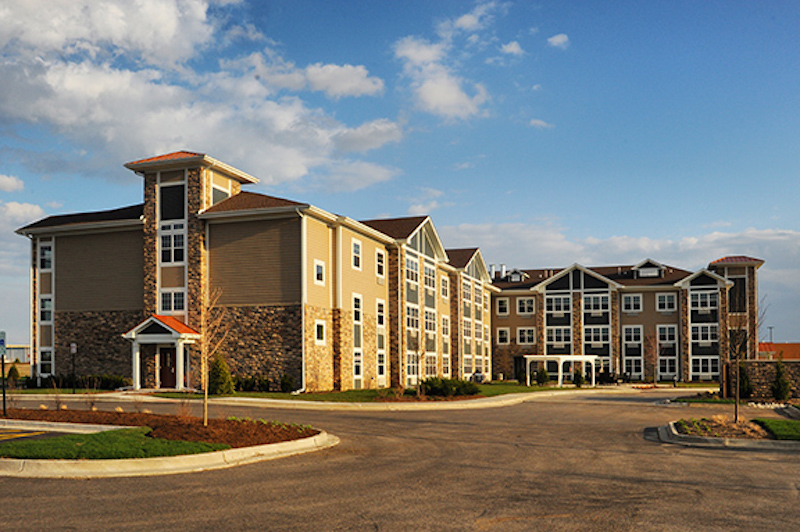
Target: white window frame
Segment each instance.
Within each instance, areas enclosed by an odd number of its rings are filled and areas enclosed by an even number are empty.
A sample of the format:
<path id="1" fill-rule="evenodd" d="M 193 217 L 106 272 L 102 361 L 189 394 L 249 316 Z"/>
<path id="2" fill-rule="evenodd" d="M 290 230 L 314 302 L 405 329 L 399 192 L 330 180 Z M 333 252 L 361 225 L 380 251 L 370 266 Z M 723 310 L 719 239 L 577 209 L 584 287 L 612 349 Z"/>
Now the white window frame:
<path id="1" fill-rule="evenodd" d="M 719 296 L 717 290 L 692 290 L 690 293 L 690 310 L 697 311 L 701 313 L 717 310 L 719 305 Z"/>
<path id="2" fill-rule="evenodd" d="M 51 294 L 43 295 L 40 294 L 39 299 L 39 317 L 38 321 L 40 325 L 51 325 L 53 322 L 54 307 L 53 302 L 53 298 Z M 45 319 L 44 313 L 47 311 L 48 315 Z M 47 302 L 47 305 L 44 303 Z"/>
<path id="3" fill-rule="evenodd" d="M 448 276 L 444 275 L 440 277 L 441 293 L 442 298 L 448 299 L 449 297 L 449 281 Z"/>
<path id="4" fill-rule="evenodd" d="M 361 239 L 351 238 L 351 268 L 358 271 L 362 271 L 363 245 Z"/>
<path id="5" fill-rule="evenodd" d="M 437 316 L 435 310 L 427 310 L 427 308 L 424 312 L 424 325 L 426 333 L 435 333 L 437 324 Z"/>
<path id="6" fill-rule="evenodd" d="M 496 314 L 499 316 L 509 316 L 509 297 L 500 297 L 495 300 L 496 304 Z M 505 306 L 505 311 L 500 307 Z"/>
<path id="7" fill-rule="evenodd" d="M 534 345 L 537 343 L 536 338 L 536 327 L 519 327 L 516 329 L 517 335 L 517 343 L 520 345 Z"/>
<path id="8" fill-rule="evenodd" d="M 352 368 L 354 381 L 358 381 L 359 385 L 364 373 L 363 363 L 364 329 L 364 304 L 363 295 L 354 292 L 352 295 L 353 321 L 353 364 Z M 358 334 L 356 334 L 356 326 L 358 326 Z"/>
<path id="9" fill-rule="evenodd" d="M 584 312 L 597 313 L 607 312 L 609 309 L 609 294 L 588 294 L 584 296 Z"/>
<path id="10" fill-rule="evenodd" d="M 174 221 L 169 221 L 159 223 L 158 240 L 159 264 L 179 266 L 178 265 L 186 265 L 187 247 L 187 224 L 185 220 L 180 220 Z M 181 251 L 182 258 L 178 260 L 175 259 L 177 249 Z M 176 245 L 176 237 L 180 237 L 182 241 L 182 245 Z M 165 250 L 169 255 L 168 260 L 164 260 L 164 256 Z M 164 239 L 168 240 L 169 244 L 165 246 Z"/>
<path id="11" fill-rule="evenodd" d="M 188 310 L 188 305 L 186 289 L 181 287 L 182 288 L 161 288 L 159 296 L 159 305 L 160 313 L 166 315 L 180 315 L 185 314 Z M 183 309 L 176 309 L 176 296 L 181 295 L 182 297 Z M 167 296 L 169 300 L 169 308 L 166 308 L 165 304 L 165 296 Z M 177 300 L 182 299 L 179 296 Z"/>
<path id="12" fill-rule="evenodd" d="M 432 290 L 435 294 L 436 286 L 436 270 L 435 265 L 430 264 L 426 262 L 423 262 L 423 280 L 425 288 Z"/>
<path id="13" fill-rule="evenodd" d="M 677 345 L 677 325 L 669 324 L 663 325 L 657 325 L 657 336 L 659 345 Z M 662 329 L 666 331 L 672 330 L 672 339 L 662 339 Z"/>
<path id="14" fill-rule="evenodd" d="M 54 249 L 53 241 L 38 242 L 38 248 L 37 263 L 39 272 L 48 272 L 52 271 L 53 267 Z M 43 249 L 49 249 L 49 258 L 48 256 L 49 265 L 45 267 L 42 264 L 43 258 Z"/>
<path id="15" fill-rule="evenodd" d="M 529 316 L 535 314 L 535 298 L 531 297 L 517 297 L 517 314 L 521 316 Z"/>
<path id="16" fill-rule="evenodd" d="M 701 345 L 708 345 L 719 341 L 719 325 L 715 323 L 708 324 L 691 324 L 691 341 L 694 343 L 698 343 Z"/>
<path id="17" fill-rule="evenodd" d="M 413 256 L 407 255 L 405 259 L 405 268 L 406 274 L 405 276 L 407 281 L 414 284 L 419 284 L 419 259 Z"/>
<path id="18" fill-rule="evenodd" d="M 386 304 L 385 300 L 381 299 L 376 299 L 376 326 L 380 328 L 385 327 L 386 323 L 385 314 Z"/>
<path id="19" fill-rule="evenodd" d="M 546 308 L 546 312 L 557 315 L 560 314 L 570 313 L 572 303 L 570 295 L 548 295 L 545 300 Z"/>
<path id="20" fill-rule="evenodd" d="M 463 280 L 461 289 L 462 291 L 462 300 L 467 303 L 471 305 L 473 287 L 471 282 L 467 280 Z"/>
<path id="21" fill-rule="evenodd" d="M 463 318 L 462 323 L 463 338 L 472 338 L 472 323 L 471 319 L 467 318 Z"/>
<path id="22" fill-rule="evenodd" d="M 606 344 L 610 342 L 610 327 L 606 325 L 599 325 L 595 326 L 585 326 L 584 331 L 584 340 L 585 344 L 598 345 Z"/>
<path id="23" fill-rule="evenodd" d="M 642 296 L 641 292 L 636 294 L 623 294 L 622 299 L 622 311 L 626 313 L 638 313 L 642 312 L 643 308 Z"/>
<path id="24" fill-rule="evenodd" d="M 320 346 L 325 346 L 327 342 L 327 329 L 325 320 L 315 320 L 314 337 L 315 341 L 315 345 Z M 322 333 L 322 338 L 320 338 L 320 328 Z"/>
<path id="25" fill-rule="evenodd" d="M 419 313 L 419 306 L 411 303 L 406 303 L 406 325 L 407 329 L 417 331 L 419 330 L 420 323 L 419 322 L 420 318 Z"/>
<path id="26" fill-rule="evenodd" d="M 441 332 L 442 336 L 449 337 L 450 333 L 450 320 L 449 316 L 442 315 Z"/>
<path id="27" fill-rule="evenodd" d="M 661 292 L 656 294 L 656 305 L 657 311 L 662 312 L 675 312 L 677 309 L 677 294 L 673 292 Z M 663 305 L 662 304 L 662 297 L 664 298 Z"/>
<path id="28" fill-rule="evenodd" d="M 510 327 L 496 327 L 497 343 L 499 345 L 506 345 L 510 344 Z"/>
<path id="29" fill-rule="evenodd" d="M 641 345 L 643 341 L 643 326 L 639 325 L 629 325 L 623 327 L 622 339 L 624 344 L 630 344 Z M 635 333 L 630 335 L 630 339 L 628 332 Z"/>
<path id="30" fill-rule="evenodd" d="M 314 284 L 320 286 L 325 286 L 326 269 L 326 265 L 324 261 L 318 259 L 314 259 L 314 269 L 313 273 L 314 277 Z M 319 269 L 321 271 L 322 278 L 320 281 L 318 274 Z"/>
<path id="31" fill-rule="evenodd" d="M 546 330 L 546 340 L 548 344 L 561 345 L 566 345 L 571 343 L 571 327 L 567 326 L 563 326 L 559 327 L 548 327 Z"/>
<path id="32" fill-rule="evenodd" d="M 376 277 L 383 279 L 385 278 L 386 264 L 386 255 L 384 251 L 380 249 L 376 249 Z"/>

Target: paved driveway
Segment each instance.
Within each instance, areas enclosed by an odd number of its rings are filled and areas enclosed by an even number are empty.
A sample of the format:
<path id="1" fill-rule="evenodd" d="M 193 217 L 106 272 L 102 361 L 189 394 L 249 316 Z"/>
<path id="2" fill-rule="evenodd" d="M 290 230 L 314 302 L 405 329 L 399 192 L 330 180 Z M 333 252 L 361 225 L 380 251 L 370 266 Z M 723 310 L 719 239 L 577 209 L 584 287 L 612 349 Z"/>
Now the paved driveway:
<path id="1" fill-rule="evenodd" d="M 150 478 L 85 480 L 0 479 L 0 522 L 18 529 L 82 529 L 325 530 L 797 530 L 800 523 L 800 458 L 797 454 L 695 449 L 644 441 L 642 429 L 682 417 L 730 411 L 730 407 L 708 406 L 676 407 L 654 406 L 658 393 L 644 392 L 633 395 L 555 396 L 507 408 L 440 412 L 327 412 L 221 407 L 214 414 L 257 417 L 312 424 L 339 436 L 343 442 L 332 450 L 215 472 Z"/>

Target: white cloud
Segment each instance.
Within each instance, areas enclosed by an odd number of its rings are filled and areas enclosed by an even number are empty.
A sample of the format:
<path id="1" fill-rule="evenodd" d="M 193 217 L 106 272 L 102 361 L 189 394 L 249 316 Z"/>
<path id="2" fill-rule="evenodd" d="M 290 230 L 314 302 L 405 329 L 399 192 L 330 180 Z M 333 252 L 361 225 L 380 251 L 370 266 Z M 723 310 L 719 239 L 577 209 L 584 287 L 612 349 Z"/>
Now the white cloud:
<path id="1" fill-rule="evenodd" d="M 518 56 L 524 55 L 524 51 L 520 45 L 517 41 L 512 41 L 508 43 L 501 46 L 501 51 L 506 54 Z"/>
<path id="2" fill-rule="evenodd" d="M 13 192 L 23 190 L 24 186 L 24 182 L 20 179 L 14 176 L 9 176 L 0 174 L 0 191 L 9 192 Z"/>
<path id="3" fill-rule="evenodd" d="M 407 36 L 398 41 L 395 45 L 395 56 L 405 61 L 407 65 L 421 67 L 440 62 L 445 58 L 447 45 L 443 42 L 437 43 L 430 43 L 429 41 L 412 36 Z"/>
<path id="4" fill-rule="evenodd" d="M 399 174 L 399 170 L 363 161 L 338 161 L 330 164 L 327 174 L 320 176 L 319 180 L 326 189 L 333 191 L 356 191 L 378 183 L 390 180 Z"/>
<path id="5" fill-rule="evenodd" d="M 407 214 L 413 216 L 426 215 L 440 208 L 453 205 L 449 202 L 441 202 L 437 199 L 443 196 L 444 192 L 440 190 L 428 187 L 420 187 L 420 193 L 407 210 Z"/>
<path id="6" fill-rule="evenodd" d="M 488 91 L 480 84 L 473 84 L 473 95 L 469 95 L 463 88 L 464 80 L 443 69 L 438 69 L 419 80 L 416 86 L 419 106 L 426 111 L 447 118 L 465 119 L 480 114 L 482 104 L 488 100 Z"/>
<path id="7" fill-rule="evenodd" d="M 493 21 L 495 12 L 502 6 L 496 2 L 479 2 L 472 11 L 451 19 L 447 19 L 438 25 L 437 30 L 439 34 L 442 38 L 448 39 L 458 32 L 466 32 L 470 33 L 478 31 L 485 28 Z"/>
<path id="8" fill-rule="evenodd" d="M 325 92 L 329 97 L 338 98 L 345 96 L 379 95 L 385 86 L 382 80 L 376 77 L 370 77 L 366 68 L 362 66 L 324 64 L 318 63 L 307 67 L 305 71 L 310 87 L 314 90 Z"/>
<path id="9" fill-rule="evenodd" d="M 536 128 L 541 129 L 550 129 L 555 127 L 555 125 L 553 124 L 547 123 L 546 121 L 539 119 L 535 119 L 535 118 L 530 120 L 529 125 Z"/>
<path id="10" fill-rule="evenodd" d="M 536 84 L 531 87 L 531 89 L 534 91 L 538 91 L 542 89 L 542 85 L 540 84 Z"/>
<path id="11" fill-rule="evenodd" d="M 22 226 L 44 216 L 44 211 L 40 206 L 26 203 L 10 202 L 0 204 L 0 219 L 4 220 L 4 225 L 9 225 L 13 226 L 18 225 Z"/>
<path id="12" fill-rule="evenodd" d="M 567 49 L 570 43 L 569 38 L 566 34 L 561 33 L 553 36 L 547 39 L 548 46 L 563 49 Z"/>
<path id="13" fill-rule="evenodd" d="M 334 141 L 338 150 L 345 152 L 362 152 L 378 148 L 390 142 L 397 142 L 401 140 L 403 136 L 402 128 L 398 123 L 385 119 L 378 119 L 355 128 L 343 130 L 334 136 Z"/>

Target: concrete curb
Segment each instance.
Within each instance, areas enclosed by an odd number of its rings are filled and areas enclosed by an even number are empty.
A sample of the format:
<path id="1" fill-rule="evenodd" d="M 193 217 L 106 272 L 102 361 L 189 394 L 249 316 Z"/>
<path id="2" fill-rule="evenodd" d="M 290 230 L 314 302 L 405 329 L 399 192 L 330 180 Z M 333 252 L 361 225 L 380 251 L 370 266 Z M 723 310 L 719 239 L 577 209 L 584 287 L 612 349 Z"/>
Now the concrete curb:
<path id="1" fill-rule="evenodd" d="M 315 436 L 293 441 L 190 455 L 136 459 L 102 460 L 46 460 L 0 459 L 0 476 L 6 476 L 36 478 L 100 478 L 150 476 L 198 472 L 226 468 L 321 450 L 332 447 L 340 443 L 340 438 L 323 431 Z"/>
<path id="2" fill-rule="evenodd" d="M 44 430 L 50 432 L 77 434 L 86 434 L 131 428 L 133 427 L 127 426 L 70 423 L 58 422 L 51 422 L 28 420 L 6 419 L 0 419 L 0 428 L 8 428 L 28 430 Z"/>
<path id="3" fill-rule="evenodd" d="M 800 420 L 800 409 L 793 405 L 787 405 L 782 411 L 790 418 L 794 420 Z"/>
<path id="4" fill-rule="evenodd" d="M 687 435 L 679 433 L 673 421 L 665 426 L 658 427 L 658 434 L 661 442 L 675 444 L 689 447 L 710 448 L 721 448 L 741 450 L 768 451 L 781 451 L 796 452 L 800 451 L 800 441 L 785 441 L 736 438 L 718 438 Z"/>

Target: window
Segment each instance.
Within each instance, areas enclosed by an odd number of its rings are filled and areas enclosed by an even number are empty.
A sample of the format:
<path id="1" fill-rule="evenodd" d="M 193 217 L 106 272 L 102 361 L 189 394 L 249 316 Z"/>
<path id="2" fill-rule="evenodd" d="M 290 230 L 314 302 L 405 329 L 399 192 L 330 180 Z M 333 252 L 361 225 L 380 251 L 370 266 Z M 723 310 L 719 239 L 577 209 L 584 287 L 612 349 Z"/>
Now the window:
<path id="1" fill-rule="evenodd" d="M 521 345 L 529 345 L 536 344 L 536 328 L 517 328 L 517 343 Z"/>
<path id="2" fill-rule="evenodd" d="M 497 343 L 500 345 L 504 345 L 509 344 L 510 340 L 510 332 L 509 328 L 497 328 Z"/>
<path id="3" fill-rule="evenodd" d="M 175 223 L 173 224 L 163 224 L 160 226 L 161 258 L 161 263 L 180 263 L 184 261 L 185 245 L 185 223 Z"/>
<path id="4" fill-rule="evenodd" d="M 503 316 L 507 316 L 509 313 L 509 298 L 504 297 L 502 298 L 497 298 L 496 301 L 497 314 Z"/>
<path id="5" fill-rule="evenodd" d="M 315 259 L 314 262 L 314 283 L 320 286 L 324 286 L 325 282 L 325 262 Z"/>
<path id="6" fill-rule="evenodd" d="M 674 293 L 658 293 L 657 296 L 657 310 L 661 312 L 671 312 L 676 310 L 676 297 Z"/>
<path id="7" fill-rule="evenodd" d="M 414 283 L 418 283 L 419 279 L 419 264 L 416 258 L 410 257 L 406 257 L 406 279 L 410 282 Z"/>
<path id="8" fill-rule="evenodd" d="M 482 341 L 483 337 L 483 329 L 480 324 L 476 324 L 474 332 L 474 336 L 477 341 Z"/>
<path id="9" fill-rule="evenodd" d="M 414 377 L 419 375 L 419 354 L 414 352 L 407 352 L 407 373 L 409 377 Z"/>
<path id="10" fill-rule="evenodd" d="M 669 375 L 677 373 L 677 358 L 659 358 L 659 374 L 663 376 Z"/>
<path id="11" fill-rule="evenodd" d="M 386 373 L 386 355 L 384 350 L 379 350 L 377 354 L 377 375 L 380 377 L 385 377 Z"/>
<path id="12" fill-rule="evenodd" d="M 443 336 L 449 336 L 450 332 L 450 321 L 448 316 L 442 316 L 442 319 L 441 332 Z"/>
<path id="13" fill-rule="evenodd" d="M 167 313 L 176 312 L 182 312 L 186 310 L 185 299 L 185 292 L 181 289 L 177 290 L 161 290 L 161 312 Z"/>
<path id="14" fill-rule="evenodd" d="M 462 281 L 462 299 L 466 302 L 470 302 L 472 299 L 472 287 L 471 282 L 467 281 Z"/>
<path id="15" fill-rule="evenodd" d="M 716 291 L 710 292 L 711 291 L 699 292 L 695 291 L 691 293 L 690 300 L 690 306 L 692 310 L 704 311 L 709 310 L 717 309 L 718 303 L 718 295 Z"/>
<path id="16" fill-rule="evenodd" d="M 353 319 L 356 324 L 361 322 L 362 301 L 360 295 L 353 295 Z"/>
<path id="17" fill-rule="evenodd" d="M 627 294 L 623 296 L 623 311 L 631 313 L 638 312 L 642 312 L 642 298 L 641 294 Z"/>
<path id="18" fill-rule="evenodd" d="M 472 335 L 472 323 L 470 319 L 463 319 L 463 336 L 466 338 L 470 338 Z"/>
<path id="19" fill-rule="evenodd" d="M 734 313 L 743 313 L 747 312 L 746 297 L 746 277 L 733 277 L 733 278 L 728 279 L 734 283 L 729 292 L 729 312 Z"/>
<path id="20" fill-rule="evenodd" d="M 660 343 L 674 343 L 676 340 L 676 326 L 672 325 L 665 326 L 658 326 L 658 335 Z"/>
<path id="21" fill-rule="evenodd" d="M 326 335 L 325 328 L 326 330 L 326 325 L 324 320 L 315 320 L 315 345 L 326 345 Z"/>
<path id="22" fill-rule="evenodd" d="M 450 370 L 450 357 L 448 354 L 444 354 L 442 358 L 442 371 L 444 376 L 449 376 L 451 371 Z M 443 343 L 443 353 L 447 353 L 446 349 L 444 349 L 449 344 Z"/>
<path id="23" fill-rule="evenodd" d="M 360 240 L 352 239 L 352 268 L 361 271 L 361 266 L 362 244 Z"/>
<path id="24" fill-rule="evenodd" d="M 354 378 L 360 378 L 362 374 L 362 312 L 363 308 L 362 303 L 362 298 L 360 294 L 353 294 L 353 345 L 354 349 L 353 354 L 353 374 Z"/>
<path id="25" fill-rule="evenodd" d="M 441 296 L 444 298 L 449 298 L 449 281 L 447 277 L 446 276 L 442 276 L 440 280 L 441 290 Z"/>
<path id="26" fill-rule="evenodd" d="M 708 357 L 700 358 L 692 357 L 692 371 L 693 377 L 704 376 L 711 377 L 715 374 L 719 373 L 719 357 Z"/>
<path id="27" fill-rule="evenodd" d="M 212 205 L 216 205 L 218 203 L 227 199 L 230 195 L 230 191 L 223 188 L 215 184 L 212 187 Z"/>
<path id="28" fill-rule="evenodd" d="M 406 315 L 407 319 L 407 326 L 409 329 L 418 330 L 419 328 L 419 308 L 415 307 L 416 306 L 407 305 L 407 311 Z"/>
<path id="29" fill-rule="evenodd" d="M 571 310 L 571 301 L 570 296 L 548 296 L 546 299 L 546 308 L 547 312 L 559 313 L 570 312 Z"/>
<path id="30" fill-rule="evenodd" d="M 424 323 L 426 332 L 434 332 L 435 334 L 437 320 L 436 316 L 436 312 L 434 311 L 425 310 L 424 315 Z"/>
<path id="31" fill-rule="evenodd" d="M 425 372 L 426 376 L 431 377 L 436 376 L 437 373 L 436 368 L 436 355 L 434 354 L 432 355 L 430 354 L 425 356 Z"/>
<path id="32" fill-rule="evenodd" d="M 424 284 L 426 288 L 430 289 L 435 291 L 436 287 L 435 276 L 436 272 L 434 267 L 426 263 L 424 266 Z"/>
<path id="33" fill-rule="evenodd" d="M 355 378 L 361 377 L 362 373 L 362 352 L 359 350 L 355 350 L 353 358 L 353 374 Z"/>
<path id="34" fill-rule="evenodd" d="M 376 275 L 381 278 L 385 278 L 385 253 L 381 250 L 376 250 Z"/>
<path id="35" fill-rule="evenodd" d="M 555 327 L 551 328 L 548 328 L 546 332 L 547 338 L 547 343 L 562 344 L 569 343 L 571 340 L 571 329 L 568 327 Z"/>
<path id="36" fill-rule="evenodd" d="M 623 331 L 623 335 L 625 343 L 640 343 L 642 339 L 642 331 L 641 326 L 626 326 Z"/>
<path id="37" fill-rule="evenodd" d="M 589 312 L 604 312 L 609 310 L 609 295 L 588 295 L 584 297 L 584 311 Z"/>
<path id="38" fill-rule="evenodd" d="M 41 349 L 40 352 L 40 356 L 39 367 L 41 375 L 49 375 L 54 372 L 53 355 L 52 349 Z"/>
<path id="39" fill-rule="evenodd" d="M 474 293 L 474 300 L 476 307 L 480 308 L 483 304 L 483 296 L 482 291 L 480 287 L 476 287 Z"/>
<path id="40" fill-rule="evenodd" d="M 718 324 L 709 324 L 707 325 L 693 325 L 691 329 L 692 331 L 692 341 L 704 343 L 717 342 L 718 340 Z"/>
<path id="41" fill-rule="evenodd" d="M 53 255 L 52 252 L 53 248 L 51 244 L 42 244 L 39 248 L 39 266 L 40 270 L 50 270 L 52 267 L 52 259 Z"/>
<path id="42" fill-rule="evenodd" d="M 535 302 L 534 298 L 517 298 L 517 304 L 518 306 L 517 313 L 521 315 L 526 315 L 533 314 L 535 309 Z"/>
<path id="43" fill-rule="evenodd" d="M 377 300 L 376 307 L 376 323 L 378 327 L 385 327 L 385 302 L 382 300 Z"/>
<path id="44" fill-rule="evenodd" d="M 40 322 L 53 322 L 52 298 L 50 297 L 41 297 L 40 300 Z"/>
<path id="45" fill-rule="evenodd" d="M 166 186 L 162 184 L 160 187 L 160 220 L 180 220 L 185 219 L 185 187 L 183 184 Z"/>
<path id="46" fill-rule="evenodd" d="M 597 327 L 586 327 L 584 331 L 584 338 L 585 342 L 589 344 L 608 343 L 609 339 L 609 327 L 605 326 L 601 326 Z"/>

